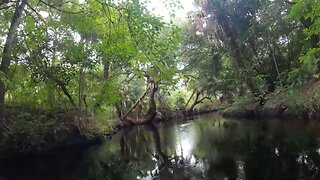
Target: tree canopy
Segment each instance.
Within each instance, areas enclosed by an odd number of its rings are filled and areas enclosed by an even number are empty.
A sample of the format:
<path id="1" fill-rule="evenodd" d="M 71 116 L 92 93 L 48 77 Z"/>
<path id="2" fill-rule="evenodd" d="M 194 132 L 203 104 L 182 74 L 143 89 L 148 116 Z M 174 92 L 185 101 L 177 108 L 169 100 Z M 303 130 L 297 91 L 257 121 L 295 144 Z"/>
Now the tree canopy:
<path id="1" fill-rule="evenodd" d="M 173 20 L 167 22 L 152 13 L 147 7 L 148 1 L 130 0 L 123 1 L 77 0 L 66 1 L 2 0 L 0 4 L 0 44 L 1 50 L 0 83 L 0 111 L 2 115 L 14 105 L 46 109 L 75 109 L 82 113 L 105 111 L 110 114 L 116 114 L 120 117 L 126 117 L 140 106 L 144 106 L 143 111 L 150 114 L 152 107 L 160 104 L 160 108 L 176 108 L 192 110 L 198 104 L 206 100 L 228 99 L 228 102 L 234 102 L 240 97 L 250 95 L 261 107 L 267 102 L 268 95 L 308 81 L 319 76 L 319 1 L 255 0 L 246 1 L 220 0 L 200 0 L 194 1 L 199 9 L 189 12 L 186 21 L 178 24 Z M 165 1 L 170 6 L 179 6 L 178 1 Z M 173 11 L 170 18 L 174 18 Z"/>

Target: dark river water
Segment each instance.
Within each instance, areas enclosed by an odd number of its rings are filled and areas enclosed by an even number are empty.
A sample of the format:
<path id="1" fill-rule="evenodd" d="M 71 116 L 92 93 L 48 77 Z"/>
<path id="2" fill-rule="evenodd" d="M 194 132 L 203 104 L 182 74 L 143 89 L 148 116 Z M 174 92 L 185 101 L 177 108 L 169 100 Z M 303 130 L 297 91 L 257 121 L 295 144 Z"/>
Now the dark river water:
<path id="1" fill-rule="evenodd" d="M 31 154 L 8 158 L 0 160 L 0 180 L 7 179 L 88 179 L 132 180 L 137 179 L 186 180 L 208 179 L 212 180 L 243 179 L 268 179 L 272 180 L 279 179 L 320 179 L 320 123 L 313 121 L 283 120 L 265 120 L 261 121 L 225 119 L 215 114 L 208 114 L 191 121 L 176 123 L 157 124 L 156 126 L 143 126 L 126 129 L 117 133 L 113 138 L 98 145 L 86 146 L 78 146 L 58 149 L 38 154 Z"/>

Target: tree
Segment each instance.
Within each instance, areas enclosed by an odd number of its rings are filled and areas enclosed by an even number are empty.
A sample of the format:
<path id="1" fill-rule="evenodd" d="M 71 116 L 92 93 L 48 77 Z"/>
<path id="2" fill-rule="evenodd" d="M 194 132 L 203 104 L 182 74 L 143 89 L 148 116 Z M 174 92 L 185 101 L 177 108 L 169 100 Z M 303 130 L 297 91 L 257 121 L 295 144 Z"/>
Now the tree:
<path id="1" fill-rule="evenodd" d="M 297 28 L 297 22 L 288 19 L 291 4 L 284 0 L 278 1 L 229 1 L 210 0 L 206 1 L 197 1 L 198 5 L 202 8 L 201 11 L 190 13 L 187 27 L 185 31 L 185 53 L 184 57 L 186 68 L 184 70 L 196 77 L 197 86 L 199 86 L 210 94 L 231 98 L 241 96 L 249 90 L 253 94 L 260 105 L 264 104 L 266 94 L 274 92 L 277 88 L 286 86 L 292 82 L 292 71 L 301 66 L 298 58 L 300 53 L 304 51 L 304 42 L 301 28 Z"/>
<path id="2" fill-rule="evenodd" d="M 1 74 L 0 83 L 0 117 L 3 113 L 4 104 L 5 98 L 6 88 L 5 79 L 6 79 L 9 72 L 9 67 L 11 62 L 12 54 L 12 48 L 13 48 L 16 36 L 16 32 L 21 21 L 25 7 L 27 3 L 27 0 L 20 0 L 22 1 L 17 1 L 15 4 L 15 9 L 11 19 L 10 25 L 2 52 L 0 70 L 0 76 Z M 4 3 L 0 5 L 6 4 Z"/>
<path id="3" fill-rule="evenodd" d="M 312 60 L 316 61 L 318 68 L 317 66 L 317 70 L 318 74 L 320 70 L 319 53 L 319 48 L 320 24 L 319 13 L 318 13 L 320 9 L 320 2 L 316 1 L 309 0 L 305 1 L 300 0 L 296 0 L 289 4 L 293 4 L 290 13 L 291 18 L 299 20 L 303 26 L 305 35 L 306 35 L 307 39 L 309 39 L 310 45 L 308 50 L 305 54 L 305 55 L 301 57 L 303 61 L 308 61 Z"/>
<path id="4" fill-rule="evenodd" d="M 161 18 L 152 15 L 147 9 L 145 3 L 136 1 L 115 2 L 111 1 L 103 2 L 94 0 L 85 2 L 71 1 L 48 2 L 44 1 L 37 2 L 23 0 L 16 2 L 1 3 L 1 24 L 7 24 L 9 16 L 12 20 L 10 31 L 0 28 L 0 35 L 9 34 L 3 50 L 8 53 L 2 53 L 1 80 L 2 84 L 0 88 L 3 98 L 1 105 L 13 103 L 28 102 L 35 106 L 57 108 L 61 107 L 78 109 L 81 113 L 88 108 L 102 108 L 111 107 L 122 101 L 132 101 L 122 97 L 120 92 L 123 80 L 129 83 L 133 80 L 142 79 L 147 74 L 161 84 L 169 84 L 176 72 L 175 48 L 179 41 L 179 30 L 175 25 L 163 22 Z M 14 9 L 17 13 L 10 13 Z"/>

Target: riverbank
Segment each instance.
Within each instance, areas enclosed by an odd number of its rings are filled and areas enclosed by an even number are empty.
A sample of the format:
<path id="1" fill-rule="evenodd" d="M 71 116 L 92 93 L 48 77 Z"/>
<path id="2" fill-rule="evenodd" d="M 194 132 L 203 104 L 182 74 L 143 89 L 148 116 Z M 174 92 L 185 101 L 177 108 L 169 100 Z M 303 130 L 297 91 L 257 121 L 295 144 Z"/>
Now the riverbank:
<path id="1" fill-rule="evenodd" d="M 220 112 L 224 117 L 245 118 L 288 118 L 311 119 L 320 119 L 320 80 L 312 79 L 306 83 L 298 86 L 290 87 L 277 91 L 266 96 L 266 103 L 262 106 L 256 101 L 252 95 L 248 94 L 245 96 L 241 97 L 228 107 L 224 110 Z"/>
<path id="2" fill-rule="evenodd" d="M 111 138 L 114 134 L 124 128 L 135 125 L 124 125 L 117 119 L 112 120 L 103 115 L 99 115 L 92 113 L 80 113 L 75 109 L 61 110 L 63 109 L 49 110 L 34 108 L 10 107 L 4 117 L 1 118 L 0 131 L 0 148 L 1 156 L 5 156 L 16 153 L 43 151 L 43 150 L 73 145 L 96 143 L 100 142 L 107 138 Z M 201 104 L 193 111 L 187 111 L 179 109 L 170 110 L 166 109 L 159 109 L 158 114 L 153 123 L 171 121 L 179 119 L 183 120 L 191 118 L 198 115 L 217 111 L 226 117 L 255 119 L 256 118 L 290 118 L 313 119 L 319 119 L 320 115 L 320 81 L 313 80 L 303 85 L 289 88 L 266 95 L 266 103 L 261 107 L 257 101 L 249 94 L 238 99 L 232 104 L 227 104 L 218 102 L 214 103 L 210 102 Z"/>
<path id="3" fill-rule="evenodd" d="M 80 113 L 75 109 L 70 109 L 66 110 L 60 109 L 53 109 L 49 110 L 38 108 L 34 108 L 17 106 L 15 107 L 7 107 L 3 117 L 0 118 L 0 148 L 1 156 L 5 156 L 16 153 L 35 152 L 58 147 L 84 143 L 85 144 L 98 141 L 106 134 L 110 134 L 114 132 L 110 123 L 101 121 L 94 116 L 88 113 Z"/>
<path id="4" fill-rule="evenodd" d="M 72 146 L 76 145 L 98 143 L 111 137 L 120 130 L 135 125 L 125 125 L 121 124 L 120 120 L 115 119 L 113 120 L 99 117 L 90 113 L 82 113 L 82 115 L 75 109 L 61 110 L 63 109 L 50 110 L 27 108 L 18 107 L 18 106 L 16 107 L 9 107 L 4 116 L 0 118 L 0 153 L 2 157 L 9 156 L 13 154 L 44 151 L 55 148 L 60 148 L 66 146 Z M 176 120 L 177 119 L 185 120 L 201 114 L 217 111 L 220 109 L 212 106 L 204 106 L 192 111 L 182 111 L 177 109 L 168 111 L 158 111 L 159 114 L 153 122 L 156 123 Z"/>

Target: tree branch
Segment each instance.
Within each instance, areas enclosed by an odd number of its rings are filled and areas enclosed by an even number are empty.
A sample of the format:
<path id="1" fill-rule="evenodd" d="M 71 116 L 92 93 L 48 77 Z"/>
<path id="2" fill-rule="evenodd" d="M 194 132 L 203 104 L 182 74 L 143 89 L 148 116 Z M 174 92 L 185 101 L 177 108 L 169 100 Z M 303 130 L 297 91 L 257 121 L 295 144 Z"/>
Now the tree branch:
<path id="1" fill-rule="evenodd" d="M 49 7 L 61 12 L 71 14 L 80 14 L 84 12 L 85 11 L 80 11 L 76 12 L 66 11 L 57 7 L 55 6 L 57 5 L 50 4 L 46 2 L 45 2 L 42 0 L 38 1 Z"/>
<path id="2" fill-rule="evenodd" d="M 45 21 L 42 17 L 30 4 L 26 3 L 27 7 L 29 7 L 38 17 L 44 24 L 45 22 Z M 38 20 L 34 18 L 34 19 L 38 21 Z"/>
<path id="3" fill-rule="evenodd" d="M 207 99 L 211 101 L 212 103 L 211 97 L 206 97 L 208 96 L 201 98 L 198 102 L 197 104 L 202 103 L 203 100 Z"/>

